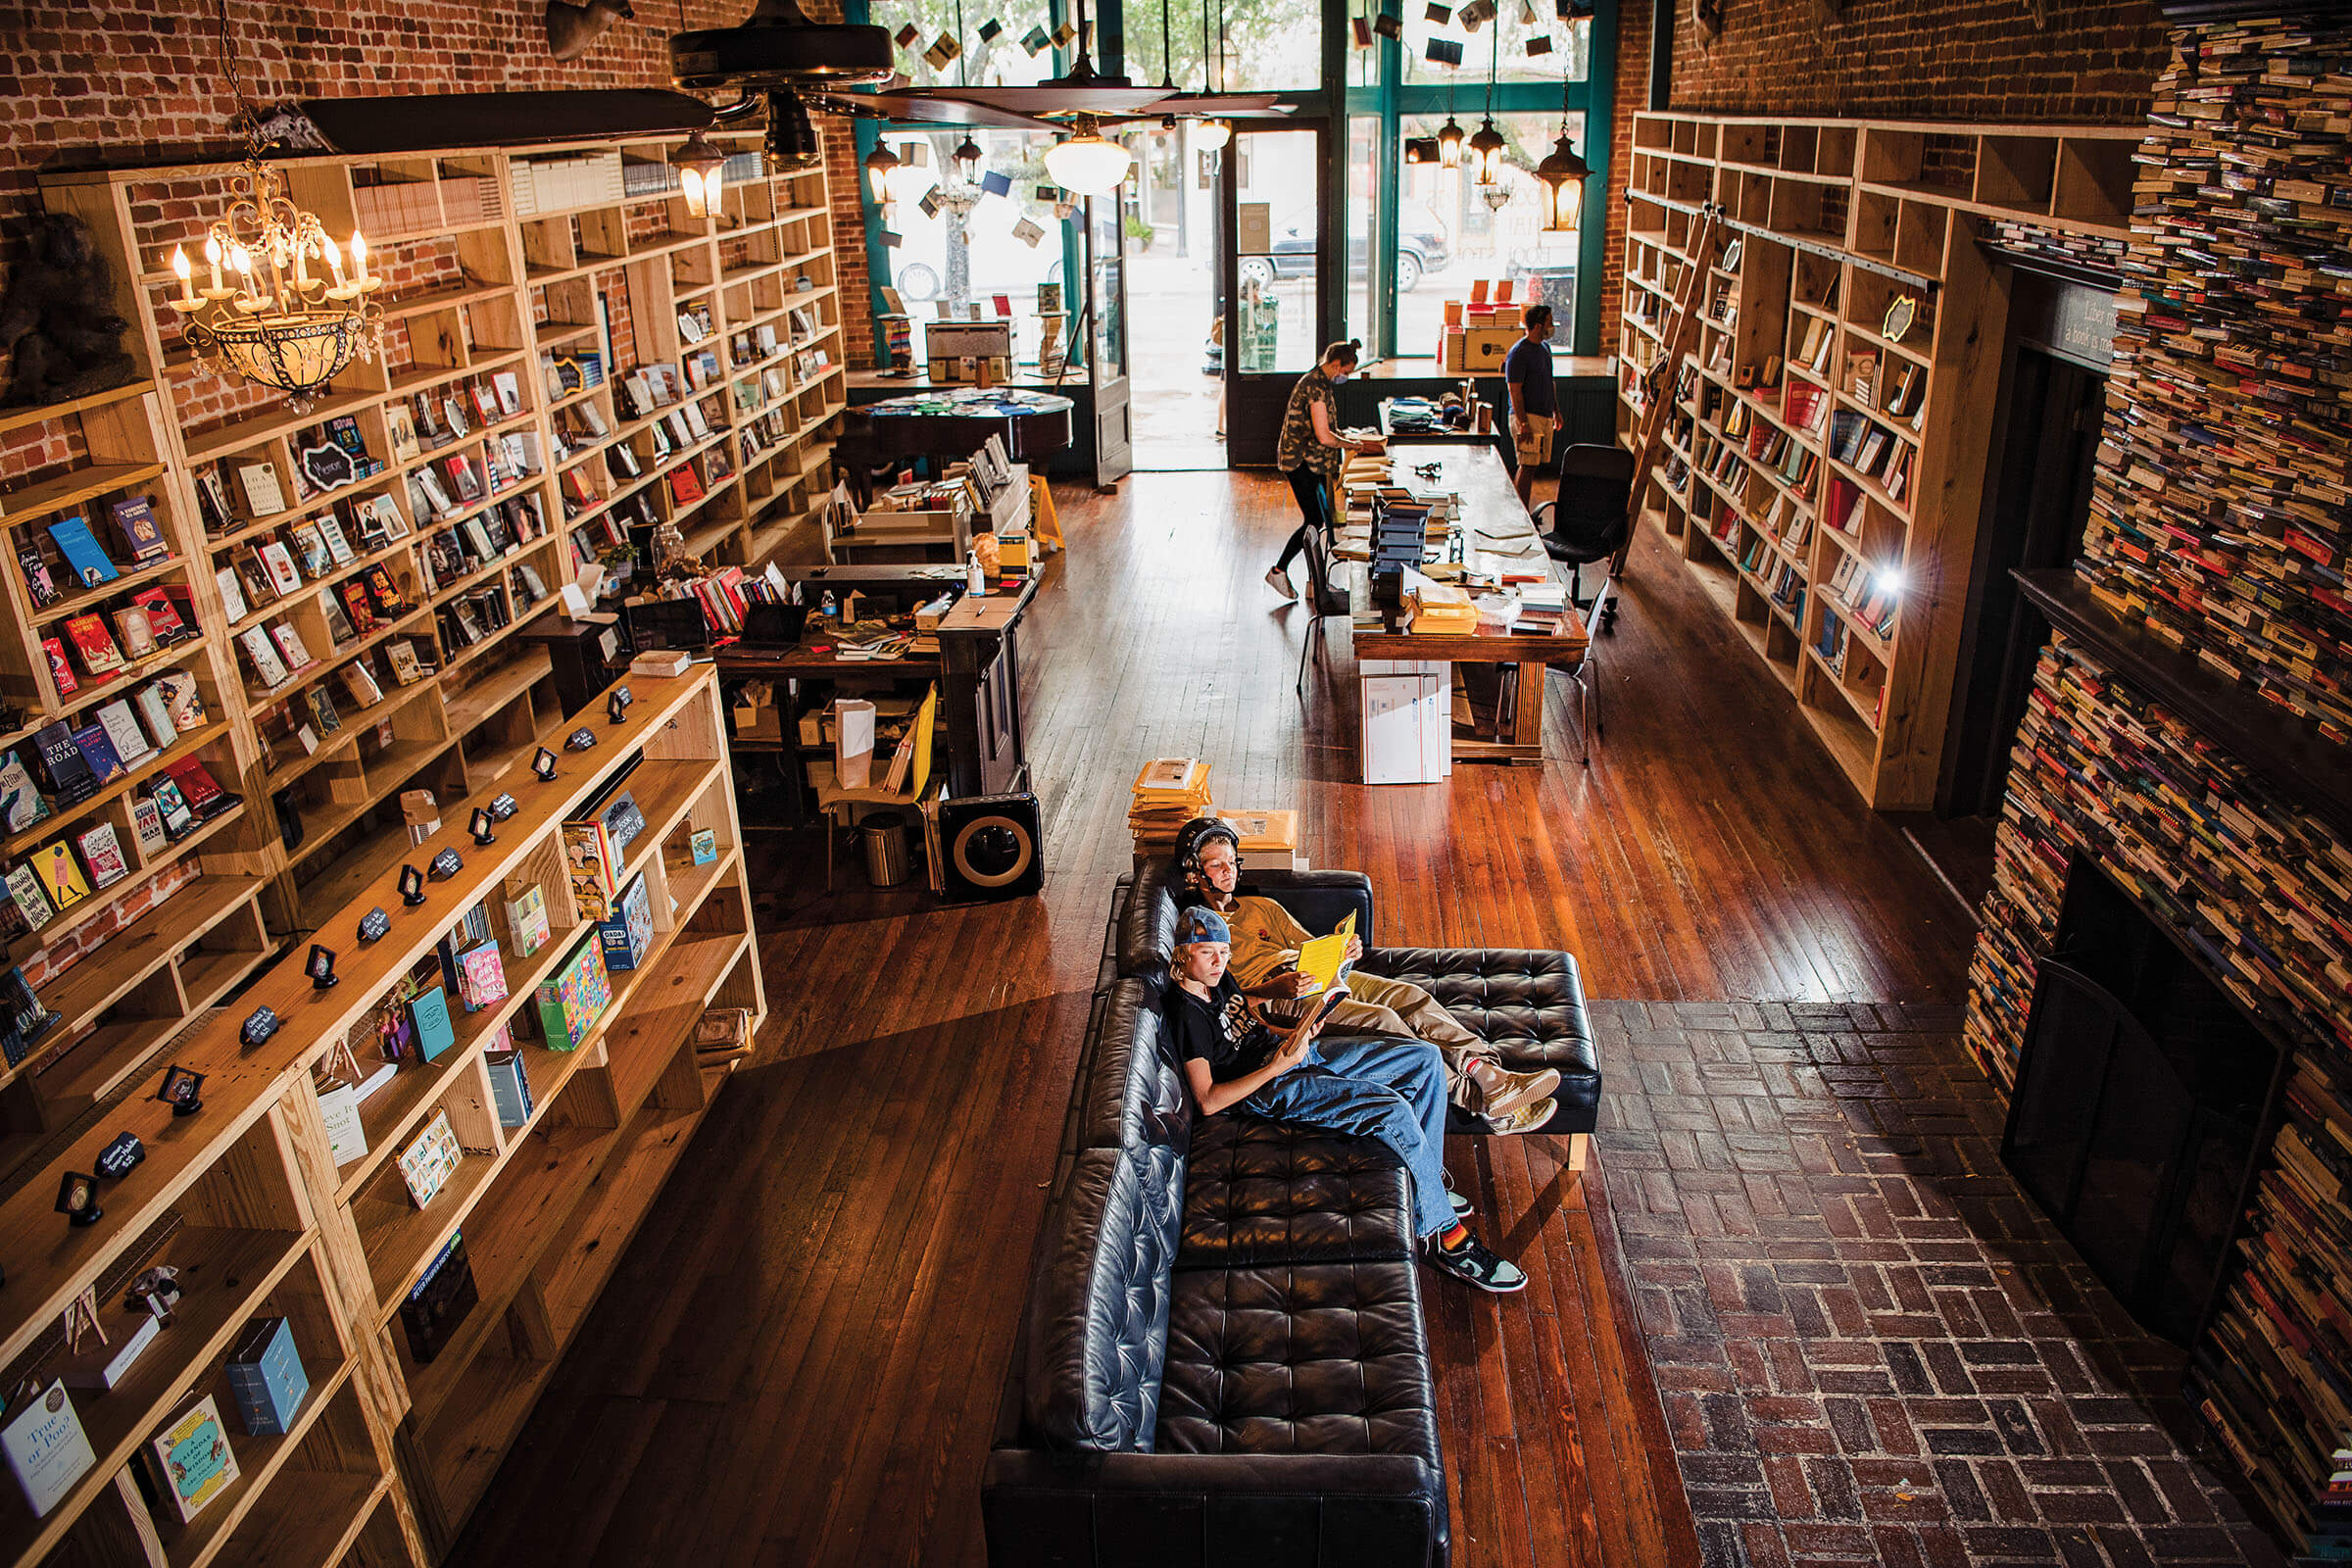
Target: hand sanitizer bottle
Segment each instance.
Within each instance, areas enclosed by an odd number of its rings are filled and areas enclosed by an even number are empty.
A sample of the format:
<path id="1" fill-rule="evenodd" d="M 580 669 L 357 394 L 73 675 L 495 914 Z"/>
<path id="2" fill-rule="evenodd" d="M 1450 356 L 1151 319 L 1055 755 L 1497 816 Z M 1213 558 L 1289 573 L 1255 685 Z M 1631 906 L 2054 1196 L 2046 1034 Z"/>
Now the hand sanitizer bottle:
<path id="1" fill-rule="evenodd" d="M 989 592 L 988 582 L 975 549 L 968 554 L 967 576 L 967 594 L 984 598 Z"/>

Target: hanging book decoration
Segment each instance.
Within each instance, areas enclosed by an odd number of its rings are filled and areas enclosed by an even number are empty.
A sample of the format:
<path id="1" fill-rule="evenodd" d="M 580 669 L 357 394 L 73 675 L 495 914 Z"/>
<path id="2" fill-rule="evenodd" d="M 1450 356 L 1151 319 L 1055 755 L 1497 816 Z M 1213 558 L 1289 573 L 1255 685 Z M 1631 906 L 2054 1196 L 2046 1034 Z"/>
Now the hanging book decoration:
<path id="1" fill-rule="evenodd" d="M 1051 40 L 1046 28 L 1041 24 L 1032 26 L 1021 38 L 1021 46 L 1030 58 L 1034 58 L 1048 47 Z"/>
<path id="2" fill-rule="evenodd" d="M 1539 32 L 1528 36 L 1525 45 L 1525 54 L 1531 58 L 1548 55 L 1554 50 L 1551 36 L 1546 32 Z"/>
<path id="3" fill-rule="evenodd" d="M 1426 60 L 1437 65 L 1457 68 L 1463 64 L 1465 46 L 1458 40 L 1448 40 L 1433 36 L 1427 42 L 1425 52 Z"/>

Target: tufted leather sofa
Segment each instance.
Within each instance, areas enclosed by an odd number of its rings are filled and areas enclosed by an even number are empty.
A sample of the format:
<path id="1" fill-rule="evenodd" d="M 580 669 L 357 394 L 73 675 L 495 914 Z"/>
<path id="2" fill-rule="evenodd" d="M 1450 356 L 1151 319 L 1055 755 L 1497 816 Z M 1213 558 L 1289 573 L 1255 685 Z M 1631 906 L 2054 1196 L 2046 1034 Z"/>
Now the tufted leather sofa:
<path id="1" fill-rule="evenodd" d="M 983 1522 L 994 1568 L 1265 1564 L 1357 1568 L 1443 1568 L 1449 1544 L 1446 1500 L 1405 1172 L 1384 1146 L 1232 1113 L 1200 1118 L 1159 1025 L 1177 905 L 1159 867 L 1120 882 L 1042 1230 L 1035 1277 L 983 1484 Z M 1509 1065 L 1554 1064 L 1563 1074 L 1558 1126 L 1591 1131 L 1599 1079 L 1573 958 L 1553 953 L 1374 948 L 1370 883 L 1352 872 L 1253 875 L 1242 890 L 1277 898 L 1311 929 L 1330 929 L 1352 908 L 1368 947 L 1361 968 L 1416 980 L 1502 1048 Z"/>

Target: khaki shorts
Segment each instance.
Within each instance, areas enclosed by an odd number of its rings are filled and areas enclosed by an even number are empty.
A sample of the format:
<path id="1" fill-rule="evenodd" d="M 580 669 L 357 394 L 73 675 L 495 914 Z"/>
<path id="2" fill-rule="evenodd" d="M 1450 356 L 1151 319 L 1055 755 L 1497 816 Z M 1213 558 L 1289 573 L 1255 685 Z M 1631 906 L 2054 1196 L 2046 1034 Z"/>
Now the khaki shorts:
<path id="1" fill-rule="evenodd" d="M 1527 436 L 1514 440 L 1518 464 L 1525 466 L 1541 466 L 1550 462 L 1554 432 L 1553 422 L 1548 416 L 1532 420 Z"/>

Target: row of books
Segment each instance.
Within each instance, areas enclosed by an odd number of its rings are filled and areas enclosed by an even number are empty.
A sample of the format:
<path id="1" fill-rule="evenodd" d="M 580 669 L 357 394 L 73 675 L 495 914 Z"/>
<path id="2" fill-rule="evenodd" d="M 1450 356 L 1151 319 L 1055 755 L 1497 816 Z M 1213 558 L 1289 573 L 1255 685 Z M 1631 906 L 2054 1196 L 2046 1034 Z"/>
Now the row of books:
<path id="1" fill-rule="evenodd" d="M 0 755 L 0 801 L 14 822 L 45 788 L 62 807 L 75 804 L 155 759 L 163 737 L 145 729 L 143 719 L 113 712 L 76 730 L 61 723 L 36 732 L 32 742 L 38 769 L 27 768 L 15 751 Z M 9 938 L 43 929 L 54 917 L 127 877 L 133 868 L 113 821 L 90 820 L 10 861 L 5 873 L 7 898 L 0 902 L 0 923 Z M 142 857 L 158 854 L 237 806 L 242 798 L 223 790 L 209 765 L 196 757 L 180 757 L 140 782 L 126 798 L 130 824 Z"/>
<path id="2" fill-rule="evenodd" d="M 51 683 L 61 701 L 75 696 L 85 686 L 99 686 L 122 674 L 150 656 L 200 636 L 195 608 L 186 586 L 177 582 L 141 588 L 111 609 L 103 606 L 71 615 L 39 638 Z"/>
<path id="3" fill-rule="evenodd" d="M 253 611 L 298 595 L 308 583 L 319 582 L 412 533 L 409 523 L 390 495 L 377 495 L 354 501 L 347 514 L 336 509 L 247 540 L 227 565 L 216 566 L 215 578 L 230 621 L 245 619 Z M 368 576 L 385 569 L 379 564 L 368 568 Z"/>
<path id="4" fill-rule="evenodd" d="M 85 512 L 75 511 L 57 514 L 37 530 L 24 523 L 11 528 L 21 574 L 35 612 L 59 604 L 71 592 L 99 588 L 120 578 L 122 568 L 100 542 Z M 148 496 L 126 496 L 109 504 L 106 514 L 112 538 L 131 572 L 141 571 L 169 560 L 172 552 Z"/>

